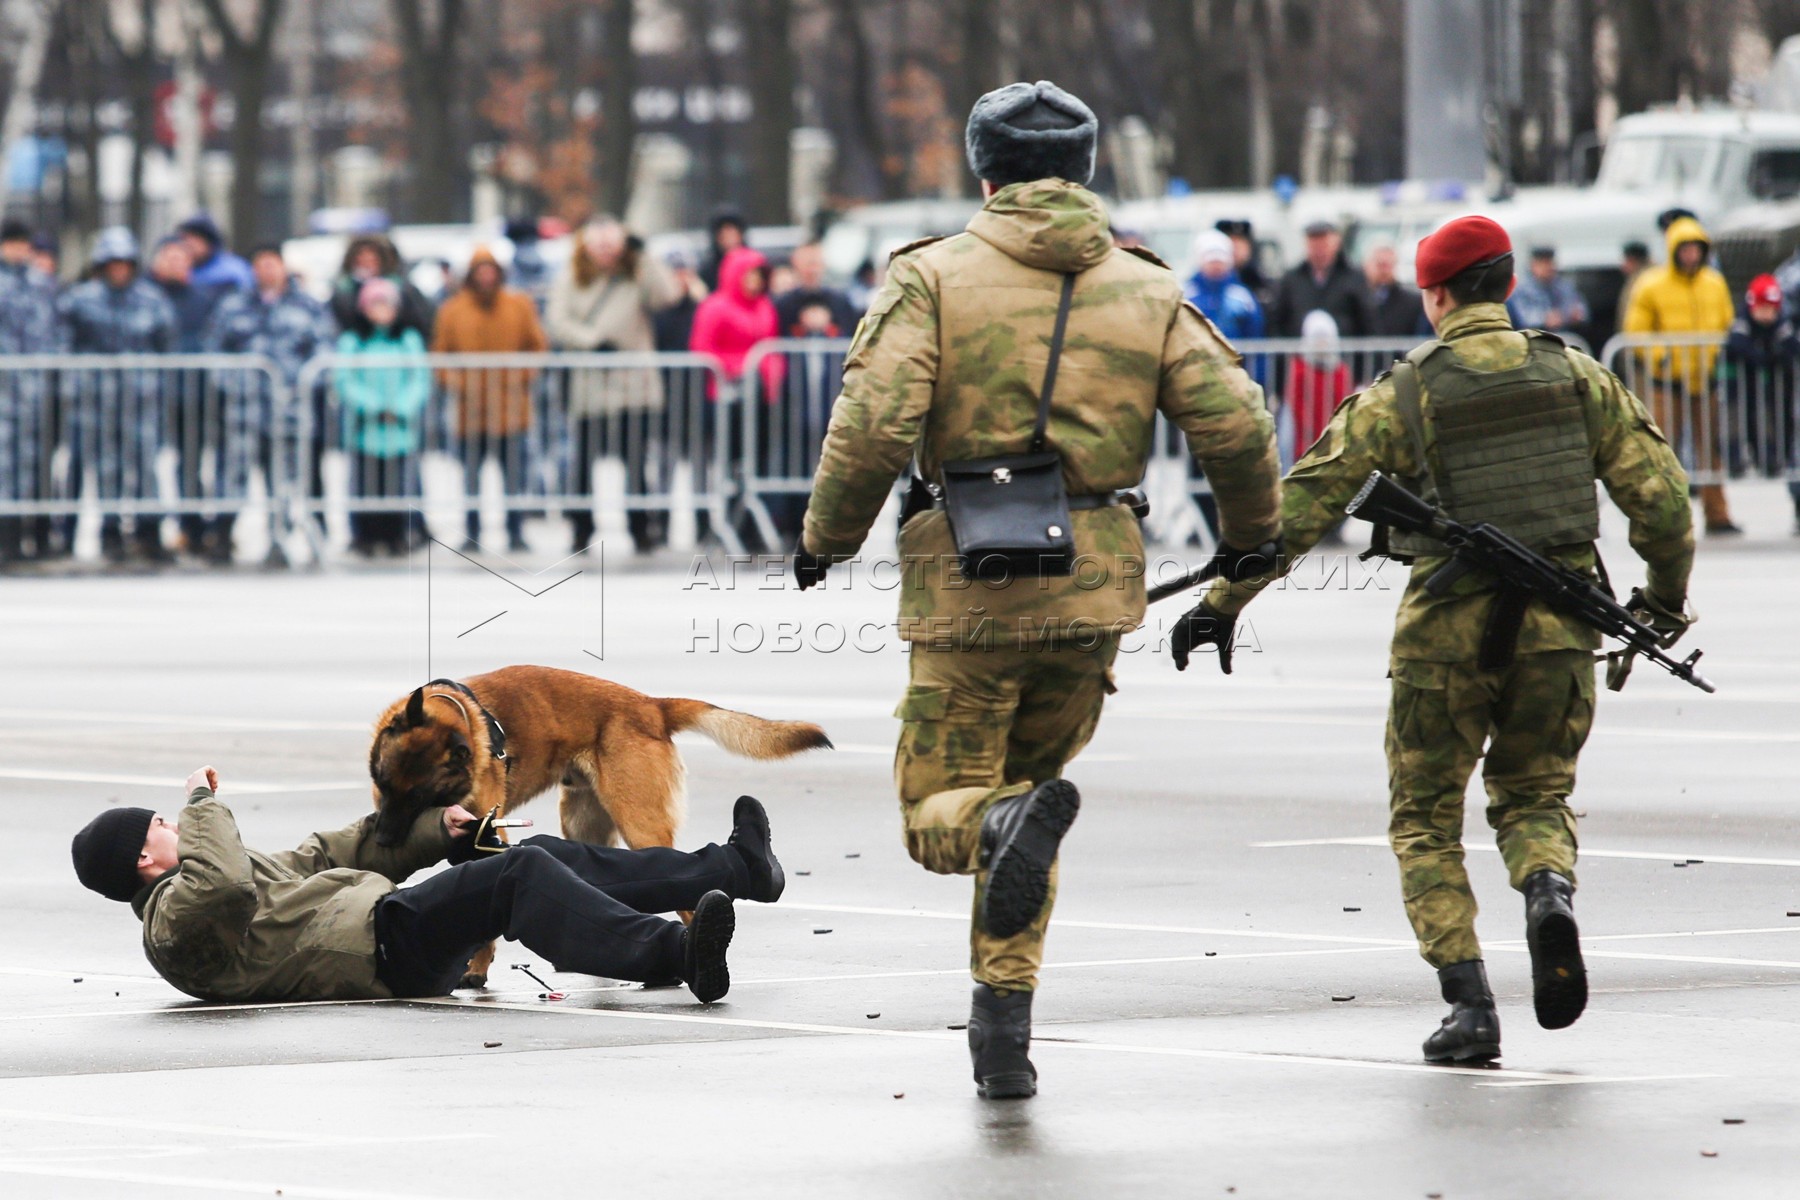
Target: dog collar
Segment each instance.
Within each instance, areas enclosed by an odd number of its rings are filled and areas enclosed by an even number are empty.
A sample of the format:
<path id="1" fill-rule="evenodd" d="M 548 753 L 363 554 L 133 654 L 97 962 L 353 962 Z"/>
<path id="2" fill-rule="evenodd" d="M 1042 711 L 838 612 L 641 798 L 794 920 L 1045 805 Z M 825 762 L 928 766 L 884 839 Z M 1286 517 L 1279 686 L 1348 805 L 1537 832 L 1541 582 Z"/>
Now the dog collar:
<path id="1" fill-rule="evenodd" d="M 481 702 L 469 687 L 458 681 L 439 678 L 426 686 L 441 686 L 453 689 L 473 703 L 481 715 L 487 728 L 490 750 L 493 757 L 498 760 L 506 760 L 505 742 L 506 738 L 504 729 L 495 717 Z"/>

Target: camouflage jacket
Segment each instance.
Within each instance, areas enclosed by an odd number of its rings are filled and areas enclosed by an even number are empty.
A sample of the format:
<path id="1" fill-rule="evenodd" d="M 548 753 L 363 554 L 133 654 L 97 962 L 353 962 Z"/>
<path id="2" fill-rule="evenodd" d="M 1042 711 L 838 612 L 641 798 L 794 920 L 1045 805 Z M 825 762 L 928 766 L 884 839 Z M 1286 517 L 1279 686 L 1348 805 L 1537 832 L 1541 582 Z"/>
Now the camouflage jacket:
<path id="1" fill-rule="evenodd" d="M 1597 476 L 1629 521 L 1629 544 L 1646 563 L 1650 586 L 1665 599 L 1685 598 L 1694 549 L 1686 473 L 1640 401 L 1611 373 L 1587 356 L 1571 350 L 1569 357 L 1586 385 L 1585 415 Z M 1283 496 L 1283 518 L 1289 559 L 1307 553 L 1336 522 L 1372 470 L 1408 477 L 1419 473 L 1416 451 L 1400 417 L 1391 381 L 1383 374 L 1367 389 L 1344 400 L 1321 438 L 1287 473 Z M 1494 593 L 1479 573 L 1465 577 L 1446 596 L 1434 597 L 1423 591 L 1423 582 L 1446 560 L 1428 556 L 1415 562 L 1397 616 L 1391 654 L 1398 659 L 1438 662 L 1474 661 Z M 1453 311 L 1444 318 L 1438 334 L 1463 361 L 1478 368 L 1505 369 L 1519 365 L 1528 353 L 1526 338 L 1514 330 L 1502 304 L 1474 304 Z M 1598 632 L 1535 601 L 1528 607 L 1516 649 L 1521 653 L 1600 647 Z M 1233 585 L 1220 581 L 1208 593 L 1209 602 L 1223 611 L 1237 613 L 1270 581 Z M 1561 562 L 1592 573 L 1597 557 L 1592 545 L 1558 551 Z M 1429 447 L 1433 437 L 1429 420 L 1424 434 Z M 1429 416 L 1429 392 L 1421 400 Z"/>
<path id="2" fill-rule="evenodd" d="M 53 289 L 27 268 L 0 265 L 0 354 L 9 355 L 54 353 L 57 349 L 55 301 Z"/>
<path id="3" fill-rule="evenodd" d="M 285 292 L 270 303 L 255 288 L 231 292 L 221 299 L 211 315 L 202 338 L 202 349 L 208 353 L 266 355 L 278 365 L 282 378 L 291 385 L 303 364 L 314 355 L 331 349 L 336 336 L 335 327 L 325 307 L 291 283 Z"/>
<path id="4" fill-rule="evenodd" d="M 174 353 L 179 336 L 175 311 L 161 291 L 140 276 L 125 287 L 116 290 L 98 278 L 69 287 L 57 304 L 59 346 L 64 352 L 94 354 Z"/>
<path id="5" fill-rule="evenodd" d="M 898 475 L 915 461 L 924 478 L 938 480 L 942 462 L 1025 452 L 1030 440 L 1064 273 L 1079 272 L 1048 427 L 1048 445 L 1060 454 L 1069 495 L 1101 493 L 1141 483 L 1159 410 L 1180 428 L 1214 487 L 1227 540 L 1255 546 L 1279 531 L 1279 476 L 1273 430 L 1261 393 L 1228 343 L 1184 298 L 1180 283 L 1164 265 L 1112 247 L 1107 212 L 1093 192 L 1061 180 L 1010 185 L 994 195 L 961 234 L 901 251 L 857 332 L 845 361 L 843 392 L 832 413 L 805 523 L 804 544 L 813 553 L 843 560 L 856 554 Z M 1077 567 L 1074 576 L 972 584 L 954 571 L 954 542 L 942 510 L 914 515 L 902 531 L 901 636 L 912 642 L 1015 645 L 1135 628 L 1145 608 L 1143 542 L 1131 510 L 1116 506 L 1073 512 Z"/>

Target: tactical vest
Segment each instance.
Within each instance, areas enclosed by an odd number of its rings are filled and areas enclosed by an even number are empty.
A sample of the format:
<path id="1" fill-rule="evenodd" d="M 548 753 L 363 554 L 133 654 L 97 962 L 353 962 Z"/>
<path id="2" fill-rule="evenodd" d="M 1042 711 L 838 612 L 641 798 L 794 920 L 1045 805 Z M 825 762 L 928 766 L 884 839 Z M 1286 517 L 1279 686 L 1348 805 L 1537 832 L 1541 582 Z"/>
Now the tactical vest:
<path id="1" fill-rule="evenodd" d="M 1594 542 L 1600 533 L 1595 473 L 1583 402 L 1584 385 L 1559 338 L 1537 331 L 1525 331 L 1530 352 L 1520 367 L 1486 371 L 1468 366 L 1442 341 L 1431 341 L 1410 352 L 1393 373 L 1398 408 L 1423 468 L 1422 477 L 1409 481 L 1415 491 L 1442 506 L 1451 517 L 1464 524 L 1489 523 L 1537 550 Z M 1447 552 L 1435 539 L 1391 529 L 1387 547 L 1395 557 L 1415 558 Z M 1436 437 L 1432 452 L 1425 452 L 1425 422 Z M 1421 406 L 1420 392 L 1429 397 L 1428 409 Z"/>

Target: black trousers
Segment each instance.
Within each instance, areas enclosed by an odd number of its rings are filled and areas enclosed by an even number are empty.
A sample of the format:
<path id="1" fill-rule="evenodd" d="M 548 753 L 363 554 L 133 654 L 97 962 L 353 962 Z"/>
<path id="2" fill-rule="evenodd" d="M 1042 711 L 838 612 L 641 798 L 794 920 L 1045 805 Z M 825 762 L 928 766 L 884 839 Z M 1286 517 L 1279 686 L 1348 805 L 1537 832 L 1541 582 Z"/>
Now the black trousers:
<path id="1" fill-rule="evenodd" d="M 570 513 L 574 544 L 580 549 L 590 544 L 595 528 L 592 510 L 593 466 L 595 459 L 611 454 L 622 459 L 626 472 L 627 497 L 643 497 L 650 493 L 651 452 L 658 448 L 651 438 L 663 414 L 657 409 L 630 409 L 604 416 L 584 417 L 574 422 L 570 484 L 572 493 L 585 501 Z M 632 507 L 625 511 L 628 529 L 637 551 L 650 551 L 667 539 L 662 515 L 647 509 Z"/>
<path id="2" fill-rule="evenodd" d="M 682 924 L 652 914 L 692 909 L 706 892 L 717 889 L 736 897 L 746 894 L 747 872 L 737 851 L 714 844 L 693 853 L 664 848 L 626 850 L 538 835 L 505 852 L 449 868 L 425 882 L 390 893 L 378 903 L 375 914 L 379 977 L 396 996 L 438 996 L 453 990 L 474 954 L 484 945 L 500 937 L 518 941 L 553 964 L 554 969 L 635 981 L 678 978 L 682 964 Z"/>

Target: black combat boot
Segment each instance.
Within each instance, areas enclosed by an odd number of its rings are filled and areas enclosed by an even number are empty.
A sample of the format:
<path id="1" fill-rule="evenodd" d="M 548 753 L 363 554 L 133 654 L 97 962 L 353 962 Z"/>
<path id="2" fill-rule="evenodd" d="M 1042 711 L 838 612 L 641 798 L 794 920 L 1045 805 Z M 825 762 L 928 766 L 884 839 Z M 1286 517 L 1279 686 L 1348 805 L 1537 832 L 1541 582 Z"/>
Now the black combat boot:
<path id="1" fill-rule="evenodd" d="M 743 898 L 763 903 L 775 903 L 785 889 L 785 875 L 780 863 L 772 851 L 769 820 L 763 805 L 751 796 L 740 796 L 734 808 L 734 827 L 726 845 L 739 855 L 745 866 L 750 886 Z"/>
<path id="2" fill-rule="evenodd" d="M 722 891 L 714 890 L 703 895 L 693 911 L 693 919 L 683 931 L 681 979 L 701 1003 L 712 1003 L 729 993 L 730 979 L 726 955 L 735 929 L 735 914 L 730 898 Z"/>
<path id="3" fill-rule="evenodd" d="M 1578 929 L 1572 913 L 1573 883 L 1556 872 L 1545 870 L 1534 873 L 1525 880 L 1522 890 L 1526 901 L 1526 932 L 1532 967 L 1535 1011 L 1540 1025 L 1547 1029 L 1561 1029 L 1573 1024 L 1584 1011 L 1587 995 L 1585 968 L 1580 947 Z"/>
<path id="4" fill-rule="evenodd" d="M 986 1099 L 1010 1099 L 1029 1098 L 1035 1095 L 1037 1073 L 1029 1058 L 1032 992 L 1008 989 L 998 990 L 978 982 L 974 987 L 968 1030 L 968 1040 L 979 1097 Z"/>
<path id="5" fill-rule="evenodd" d="M 1451 1013 L 1444 1018 L 1439 1029 L 1427 1038 L 1423 1047 L 1424 1057 L 1431 1062 L 1481 1063 L 1500 1056 L 1500 1028 L 1494 998 L 1487 980 L 1483 960 L 1476 959 L 1438 969 L 1442 998 L 1452 1005 Z"/>
<path id="6" fill-rule="evenodd" d="M 980 864 L 988 873 L 980 914 L 983 931 L 996 938 L 1010 938 L 1024 931 L 1041 913 L 1048 898 L 1050 873 L 1061 841 L 1079 812 L 1080 796 L 1073 783 L 1058 779 L 1039 784 L 1033 791 L 992 804 L 984 816 L 980 834 Z"/>

